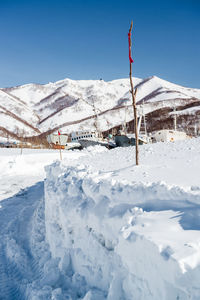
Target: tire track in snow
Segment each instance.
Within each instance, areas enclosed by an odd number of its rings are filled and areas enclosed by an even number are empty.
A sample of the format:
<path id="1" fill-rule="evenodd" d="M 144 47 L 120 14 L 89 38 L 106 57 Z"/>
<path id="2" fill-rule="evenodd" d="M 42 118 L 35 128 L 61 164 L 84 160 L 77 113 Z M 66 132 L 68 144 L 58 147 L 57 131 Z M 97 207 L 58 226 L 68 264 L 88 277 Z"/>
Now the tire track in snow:
<path id="1" fill-rule="evenodd" d="M 0 217 L 0 232 L 1 236 L 0 245 L 0 300 L 27 299 L 25 295 L 26 293 L 26 288 L 27 284 L 30 284 L 35 280 L 42 278 L 42 272 L 37 261 L 33 255 L 30 246 L 31 221 L 37 207 L 43 197 L 43 181 L 34 186 L 22 191 L 16 195 L 1 202 Z M 44 207 L 40 208 L 44 210 Z"/>
<path id="2" fill-rule="evenodd" d="M 23 299 L 20 290 L 18 282 L 21 280 L 19 271 L 13 263 L 9 263 L 6 256 L 4 247 L 1 247 L 0 252 L 0 298 L 1 300 L 18 299 Z"/>

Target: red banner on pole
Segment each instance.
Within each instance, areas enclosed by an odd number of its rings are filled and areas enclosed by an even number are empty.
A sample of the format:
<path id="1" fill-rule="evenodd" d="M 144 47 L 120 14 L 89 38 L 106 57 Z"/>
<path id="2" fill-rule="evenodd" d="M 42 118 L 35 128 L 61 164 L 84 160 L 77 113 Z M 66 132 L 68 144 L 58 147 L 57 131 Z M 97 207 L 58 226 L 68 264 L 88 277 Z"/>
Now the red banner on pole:
<path id="1" fill-rule="evenodd" d="M 130 63 L 133 63 L 134 62 L 131 56 L 131 33 L 128 33 L 128 37 L 129 47 L 129 59 Z"/>

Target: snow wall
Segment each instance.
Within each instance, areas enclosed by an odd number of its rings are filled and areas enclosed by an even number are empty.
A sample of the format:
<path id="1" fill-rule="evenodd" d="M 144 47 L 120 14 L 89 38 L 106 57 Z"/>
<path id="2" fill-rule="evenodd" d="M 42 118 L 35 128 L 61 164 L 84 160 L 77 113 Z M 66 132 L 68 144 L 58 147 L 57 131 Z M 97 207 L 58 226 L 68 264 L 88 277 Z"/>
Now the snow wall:
<path id="1" fill-rule="evenodd" d="M 189 299 L 200 299 L 200 269 L 199 265 L 200 255 L 186 239 L 191 235 L 187 229 L 187 237 L 179 222 L 180 218 L 179 214 L 173 210 L 179 205 L 186 207 L 200 201 L 199 196 L 185 191 L 178 187 L 169 187 L 161 183 L 147 185 L 139 184 L 129 184 L 125 182 L 117 182 L 98 172 L 94 174 L 88 167 L 83 165 L 73 166 L 66 166 L 56 161 L 53 165 L 46 167 L 47 177 L 45 184 L 45 212 L 46 238 L 49 244 L 52 257 L 59 260 L 58 266 L 67 287 L 75 292 L 74 299 L 96 300 L 103 299 L 115 300 L 122 299 L 132 300 Z M 199 235 L 193 237 L 196 242 Z"/>

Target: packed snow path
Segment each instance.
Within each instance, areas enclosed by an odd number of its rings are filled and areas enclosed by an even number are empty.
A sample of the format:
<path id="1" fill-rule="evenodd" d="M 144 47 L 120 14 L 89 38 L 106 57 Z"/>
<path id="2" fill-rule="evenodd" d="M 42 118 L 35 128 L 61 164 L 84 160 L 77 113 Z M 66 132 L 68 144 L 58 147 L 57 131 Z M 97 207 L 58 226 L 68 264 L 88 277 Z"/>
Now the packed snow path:
<path id="1" fill-rule="evenodd" d="M 34 257 L 32 243 L 33 236 L 32 234 L 34 229 L 33 218 L 39 205 L 43 205 L 43 181 L 35 185 L 20 192 L 16 195 L 1 202 L 0 217 L 0 234 L 1 238 L 0 243 L 0 299 L 4 300 L 19 299 L 25 299 L 26 291 L 28 284 L 33 282 L 40 278 L 40 268 L 38 264 L 38 260 Z M 40 228 L 44 235 L 40 238 L 45 240 L 44 228 Z M 37 222 L 38 220 L 38 214 L 37 216 Z M 37 224 L 38 227 L 41 224 Z"/>

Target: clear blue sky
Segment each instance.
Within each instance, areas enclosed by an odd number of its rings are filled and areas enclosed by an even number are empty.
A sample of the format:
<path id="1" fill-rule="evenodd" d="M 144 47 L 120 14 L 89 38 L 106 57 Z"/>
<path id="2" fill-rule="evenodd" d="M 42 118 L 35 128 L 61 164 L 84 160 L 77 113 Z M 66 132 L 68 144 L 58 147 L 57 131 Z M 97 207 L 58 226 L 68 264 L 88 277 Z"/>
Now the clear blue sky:
<path id="1" fill-rule="evenodd" d="M 53 82 L 67 77 L 73 79 L 100 79 L 109 80 L 128 77 L 129 73 L 128 48 L 127 34 L 132 18 L 134 23 L 133 40 L 133 57 L 135 61 L 133 65 L 133 76 L 144 78 L 154 75 L 178 84 L 193 87 L 200 88 L 200 0 L 157 0 L 142 1 L 126 0 L 122 1 L 114 0 L 23 0 L 0 0 L 0 87 L 19 85 L 32 82 L 39 83 Z"/>

